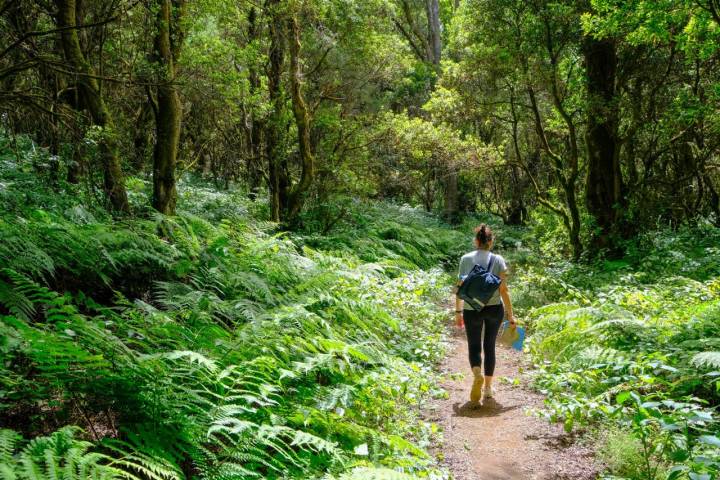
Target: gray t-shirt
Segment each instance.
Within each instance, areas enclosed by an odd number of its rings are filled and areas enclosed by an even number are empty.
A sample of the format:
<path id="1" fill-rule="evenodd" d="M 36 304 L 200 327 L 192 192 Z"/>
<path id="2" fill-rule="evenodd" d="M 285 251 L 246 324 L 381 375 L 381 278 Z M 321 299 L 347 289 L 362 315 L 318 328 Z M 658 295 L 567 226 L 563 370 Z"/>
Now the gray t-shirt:
<path id="1" fill-rule="evenodd" d="M 482 250 L 478 249 L 463 255 L 460 261 L 459 272 L 459 278 L 462 278 L 470 272 L 474 265 L 478 264 L 487 268 L 490 258 L 490 252 L 487 250 Z M 494 261 L 492 271 L 496 275 L 507 271 L 506 263 L 503 257 L 493 253 Z M 502 303 L 499 291 L 496 291 L 486 305 L 498 305 Z M 465 301 L 464 306 L 465 311 L 474 309 Z"/>

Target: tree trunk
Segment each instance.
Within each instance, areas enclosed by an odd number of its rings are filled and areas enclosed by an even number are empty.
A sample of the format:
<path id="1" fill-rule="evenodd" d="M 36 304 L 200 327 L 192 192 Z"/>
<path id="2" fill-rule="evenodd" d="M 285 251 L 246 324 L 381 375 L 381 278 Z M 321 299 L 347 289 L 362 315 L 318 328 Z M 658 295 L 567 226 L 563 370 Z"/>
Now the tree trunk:
<path id="1" fill-rule="evenodd" d="M 78 139 L 73 145 L 72 158 L 67 170 L 67 182 L 73 184 L 79 184 L 81 179 L 86 173 L 85 169 L 84 160 L 80 146 L 80 142 Z"/>
<path id="2" fill-rule="evenodd" d="M 505 217 L 505 223 L 513 225 L 521 225 L 525 223 L 527 213 L 524 200 L 525 190 L 525 186 L 522 180 L 521 173 L 517 165 L 513 164 L 509 166 L 509 181 L 511 182 L 510 193 L 510 204 Z"/>
<path id="3" fill-rule="evenodd" d="M 569 130 L 568 141 L 570 148 L 568 161 L 563 161 L 563 158 L 552 150 L 543 125 L 535 91 L 532 86 L 528 85 L 527 90 L 533 114 L 536 133 L 540 142 L 540 147 L 551 160 L 555 179 L 561 186 L 563 190 L 565 207 L 561 207 L 551 202 L 532 175 L 532 171 L 528 166 L 524 167 L 534 185 L 539 203 L 548 208 L 560 216 L 568 234 L 574 259 L 578 260 L 582 254 L 583 246 L 580 238 L 581 224 L 575 189 L 579 173 L 578 163 L 579 164 L 577 143 L 574 123 L 556 94 L 557 90 L 553 90 L 553 99 L 556 109 L 564 120 Z M 515 141 L 515 148 L 519 159 L 520 158 L 519 149 Z M 538 152 L 537 161 L 541 158 Z M 515 114 L 513 105 L 513 115 Z"/>
<path id="4" fill-rule="evenodd" d="M 149 156 L 149 147 L 151 144 L 151 127 L 154 113 L 157 108 L 153 103 L 153 99 L 149 98 L 140 106 L 134 126 L 135 130 L 133 137 L 134 157 L 132 165 L 134 173 L 140 172 L 145 169 L 147 157 Z"/>
<path id="5" fill-rule="evenodd" d="M 586 180 L 586 203 L 589 213 L 595 218 L 600 231 L 594 242 L 596 248 L 605 248 L 612 247 L 614 238 L 620 233 L 620 224 L 624 207 L 624 186 L 620 164 L 618 130 L 618 108 L 616 104 L 615 91 L 617 64 L 616 48 L 613 39 L 598 40 L 587 36 L 583 42 L 583 51 L 586 67 L 586 85 L 588 99 L 586 141 L 588 160 L 588 170 Z"/>
<path id="6" fill-rule="evenodd" d="M 580 236 L 581 230 L 581 221 L 575 190 L 575 181 L 566 183 L 563 187 L 565 191 L 566 202 L 569 212 L 570 212 L 568 225 L 570 241 L 574 260 L 579 260 L 582 254 L 583 248 Z"/>
<path id="7" fill-rule="evenodd" d="M 450 166 L 450 169 L 447 174 L 445 180 L 445 203 L 444 208 L 446 221 L 452 224 L 457 223 L 458 219 L 458 174 L 457 170 L 454 166 Z"/>
<path id="8" fill-rule="evenodd" d="M 442 47 L 440 13 L 439 0 L 426 0 L 426 10 L 428 25 L 428 43 L 430 55 L 430 60 L 439 74 L 441 58 Z M 444 208 L 446 220 L 451 223 L 457 222 L 458 218 L 458 207 L 459 203 L 458 190 L 458 171 L 454 166 L 450 166 L 445 177 L 445 185 Z"/>
<path id="9" fill-rule="evenodd" d="M 439 0 L 426 0 L 426 7 L 428 22 L 428 43 L 430 47 L 431 56 L 430 59 L 435 67 L 438 68 L 440 64 L 442 44 L 441 41 L 441 28 L 440 17 Z"/>
<path id="10" fill-rule="evenodd" d="M 315 158 L 312 149 L 310 136 L 311 124 L 309 112 L 302 91 L 302 74 L 300 62 L 300 28 L 296 16 L 292 15 L 288 20 L 290 36 L 289 41 L 290 63 L 290 81 L 293 112 L 298 133 L 298 138 L 301 167 L 301 178 L 294 187 L 290 190 L 287 201 L 287 221 L 294 222 L 303 206 L 306 194 L 312 185 L 315 175 Z"/>
<path id="11" fill-rule="evenodd" d="M 432 179 L 428 178 L 425 182 L 422 199 L 423 199 L 423 205 L 426 212 L 432 212 L 433 196 Z"/>
<path id="12" fill-rule="evenodd" d="M 269 65 L 267 77 L 269 100 L 272 106 L 272 110 L 267 126 L 266 145 L 266 154 L 268 162 L 268 186 L 270 197 L 270 212 L 272 221 L 279 222 L 281 218 L 280 166 L 282 153 L 279 140 L 282 134 L 281 127 L 283 112 L 283 101 L 281 89 L 281 77 L 284 60 L 284 45 L 282 31 L 282 22 L 278 11 L 279 5 L 279 0 L 268 0 L 267 6 L 269 11 L 268 24 L 270 32 Z"/>
<path id="13" fill-rule="evenodd" d="M 152 204 L 155 209 L 166 215 L 174 215 L 177 197 L 175 173 L 181 128 L 182 114 L 182 107 L 175 84 L 175 62 L 180 50 L 182 39 L 182 33 L 179 29 L 185 0 L 157 0 L 156 33 L 152 58 L 155 64 L 158 82 L 157 90 L 156 139 L 153 158 L 153 195 Z"/>
<path id="14" fill-rule="evenodd" d="M 65 58 L 69 65 L 77 74 L 77 86 L 82 105 L 89 111 L 93 124 L 103 129 L 102 141 L 100 145 L 100 152 L 103 166 L 104 182 L 104 189 L 112 207 L 115 211 L 123 213 L 130 211 L 118 151 L 117 143 L 111 115 L 100 93 L 98 81 L 93 68 L 85 58 L 80 46 L 76 25 L 76 0 L 54 0 L 58 9 L 57 18 L 58 27 L 62 29 L 60 36 Z"/>
<path id="15" fill-rule="evenodd" d="M 256 199 L 260 191 L 262 180 L 262 141 L 263 123 L 256 113 L 254 108 L 246 114 L 245 128 L 249 146 L 249 154 L 247 158 L 246 167 L 248 178 L 248 197 L 252 200 Z M 254 41 L 260 36 L 260 28 L 257 22 L 257 10 L 253 5 L 248 14 L 248 44 Z M 258 95 L 261 87 L 260 79 L 255 65 L 250 65 L 248 76 L 251 96 Z"/>
<path id="16" fill-rule="evenodd" d="M 707 186 L 709 193 L 709 204 L 710 208 L 714 214 L 714 223 L 716 227 L 720 227 L 720 196 L 708 172 L 704 172 L 703 177 Z"/>
<path id="17" fill-rule="evenodd" d="M 262 132 L 263 128 L 262 123 L 257 119 L 252 118 L 250 122 L 249 143 L 250 152 L 246 164 L 246 168 L 248 176 L 248 196 L 251 200 L 255 200 L 258 196 L 261 189 L 263 173 L 262 170 Z"/>

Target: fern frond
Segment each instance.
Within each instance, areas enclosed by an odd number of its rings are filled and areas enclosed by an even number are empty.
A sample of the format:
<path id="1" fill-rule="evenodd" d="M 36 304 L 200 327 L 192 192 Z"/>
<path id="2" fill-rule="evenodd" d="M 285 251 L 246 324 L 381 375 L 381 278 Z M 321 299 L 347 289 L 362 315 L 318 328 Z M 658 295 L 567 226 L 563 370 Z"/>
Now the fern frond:
<path id="1" fill-rule="evenodd" d="M 7 429 L 0 429 L 0 464 L 8 464 L 10 463 L 17 445 L 22 438 L 17 432 Z"/>
<path id="2" fill-rule="evenodd" d="M 318 453 L 322 452 L 330 454 L 334 454 L 338 453 L 337 444 L 336 442 L 331 442 L 305 431 L 295 430 L 292 434 L 292 440 L 290 445 L 299 447 L 313 451 Z"/>
<path id="3" fill-rule="evenodd" d="M 570 360 L 574 367 L 581 367 L 606 364 L 616 363 L 624 359 L 624 357 L 621 352 L 615 349 L 607 347 L 602 347 L 597 345 L 593 345 L 579 352 Z"/>
<path id="4" fill-rule="evenodd" d="M 345 409 L 351 405 L 355 394 L 355 387 L 352 385 L 343 384 L 330 389 L 325 395 L 318 400 L 317 404 L 317 408 L 328 411 L 334 410 L 339 407 Z"/>
<path id="5" fill-rule="evenodd" d="M 692 357 L 691 362 L 695 365 L 699 367 L 705 367 L 720 368 L 720 351 L 710 351 L 706 352 L 701 352 L 696 354 Z"/>
<path id="6" fill-rule="evenodd" d="M 229 479 L 240 479 L 259 478 L 263 476 L 259 473 L 248 469 L 237 463 L 231 462 L 223 462 L 212 475 L 211 475 L 206 478 Z"/>
<path id="7" fill-rule="evenodd" d="M 183 475 L 180 469 L 168 460 L 161 457 L 148 455 L 134 448 L 129 444 L 115 440 L 105 442 L 105 446 L 109 448 L 118 455 L 118 458 L 112 461 L 109 465 L 119 466 L 125 471 L 136 473 L 143 479 L 154 480 L 181 480 Z"/>
<path id="8" fill-rule="evenodd" d="M 186 351 L 174 351 L 155 354 L 145 355 L 142 357 L 145 359 L 154 359 L 161 358 L 169 360 L 178 360 L 182 359 L 187 361 L 192 364 L 193 363 L 203 367 L 212 372 L 217 371 L 218 367 L 215 362 L 198 352 L 184 350 Z"/>
<path id="9" fill-rule="evenodd" d="M 34 317 L 36 313 L 36 309 L 34 303 L 23 293 L 12 284 L 4 281 L 0 277 L 0 305 L 2 305 L 13 315 L 23 320 L 28 321 Z"/>
<path id="10" fill-rule="evenodd" d="M 153 458 L 142 453 L 134 451 L 126 444 L 116 441 L 105 444 L 117 457 L 94 451 L 93 443 L 75 438 L 82 431 L 77 427 L 65 427 L 48 436 L 34 438 L 23 448 L 1 462 L 0 470 L 3 474 L 3 478 L 29 480 L 82 480 L 87 479 L 118 480 L 180 480 L 182 476 L 178 468 L 162 458 Z M 10 430 L 0 430 L 0 454 L 6 455 L 9 447 L 17 451 L 19 436 Z"/>
<path id="11" fill-rule="evenodd" d="M 635 318 L 629 317 L 631 318 L 618 318 L 606 320 L 596 323 L 583 330 L 583 333 L 589 333 L 606 328 L 610 327 L 627 328 L 641 330 L 647 327 L 645 323 Z"/>
<path id="12" fill-rule="evenodd" d="M 51 255 L 48 254 L 43 247 L 37 244 L 24 226 L 3 224 L 0 230 L 0 259 L 2 264 L 12 270 L 25 273 L 35 278 L 42 278 L 47 275 L 55 272 L 55 263 Z"/>

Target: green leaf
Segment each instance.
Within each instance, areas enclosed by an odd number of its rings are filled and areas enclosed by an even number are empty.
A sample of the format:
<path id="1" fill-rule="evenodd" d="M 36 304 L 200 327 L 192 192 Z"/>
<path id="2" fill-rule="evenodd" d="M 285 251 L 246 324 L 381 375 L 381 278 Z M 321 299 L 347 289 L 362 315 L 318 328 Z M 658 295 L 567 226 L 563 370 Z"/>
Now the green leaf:
<path id="1" fill-rule="evenodd" d="M 711 474 L 690 472 L 689 475 L 690 480 L 712 480 L 712 476 L 710 475 Z"/>
<path id="2" fill-rule="evenodd" d="M 703 435 L 699 437 L 698 436 L 698 441 L 705 444 L 710 445 L 717 447 L 720 447 L 720 440 L 717 436 L 711 435 Z"/>
<path id="3" fill-rule="evenodd" d="M 615 399 L 616 403 L 621 405 L 625 403 L 626 401 L 630 399 L 630 392 L 626 391 L 625 391 L 618 393 Z"/>

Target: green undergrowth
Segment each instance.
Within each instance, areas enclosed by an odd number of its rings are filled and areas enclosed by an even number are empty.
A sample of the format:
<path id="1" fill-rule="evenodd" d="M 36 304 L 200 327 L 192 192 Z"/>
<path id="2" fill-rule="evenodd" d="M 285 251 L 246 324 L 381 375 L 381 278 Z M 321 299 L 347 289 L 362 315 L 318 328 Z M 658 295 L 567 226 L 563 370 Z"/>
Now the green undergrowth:
<path id="1" fill-rule="evenodd" d="M 304 244 L 333 253 L 341 257 L 347 254 L 355 256 L 366 262 L 392 261 L 403 267 L 430 269 L 439 266 L 452 267 L 463 252 L 471 246 L 469 234 L 461 235 L 433 216 L 415 208 L 400 205 L 389 208 L 386 203 L 375 203 L 348 201 L 340 212 L 334 214 L 338 216 L 330 229 L 313 221 L 319 214 L 328 215 L 324 208 L 308 213 L 302 240 Z"/>
<path id="2" fill-rule="evenodd" d="M 467 215 L 461 224 L 451 228 L 436 217 L 416 208 L 400 205 L 391 206 L 383 202 L 371 202 L 346 199 L 336 205 L 318 207 L 305 214 L 305 232 L 302 236 L 302 243 L 342 256 L 347 253 L 368 262 L 393 260 L 406 267 L 429 269 L 440 265 L 447 271 L 456 272 L 461 256 L 474 248 L 473 239 L 473 229 L 481 223 L 492 225 L 497 240 L 494 249 L 504 255 L 509 255 L 513 261 L 525 262 L 525 257 L 535 255 L 530 248 L 529 238 L 531 234 L 527 228 L 504 225 L 499 217 L 488 214 Z M 318 219 L 330 216 L 330 220 L 322 221 Z"/>
<path id="3" fill-rule="evenodd" d="M 720 230 L 707 223 L 672 231 L 651 232 L 630 243 L 625 259 L 585 265 L 528 263 L 517 282 L 515 290 L 519 306 L 527 313 L 526 319 L 532 334 L 527 347 L 538 368 L 535 384 L 547 395 L 545 414 L 550 420 L 563 422 L 567 430 L 579 429 L 597 433 L 599 457 L 607 465 L 607 478 L 711 480 L 720 476 L 720 428 L 717 411 L 720 400 Z"/>
<path id="4" fill-rule="evenodd" d="M 84 186 L 51 183 L 46 179 L 47 160 L 26 149 L 19 160 L 5 150 L 0 157 L 0 476 L 4 479 L 85 478 L 175 479 L 330 478 L 446 478 L 425 448 L 439 436 L 435 426 L 421 419 L 423 403 L 439 393 L 432 365 L 443 355 L 443 313 L 436 305 L 447 292 L 448 276 L 436 266 L 454 254 L 452 236 L 440 222 L 412 209 L 386 204 L 356 215 L 363 235 L 329 233 L 326 238 L 305 231 L 291 237 L 254 218 L 266 206 L 246 201 L 240 194 L 185 184 L 181 186 L 178 217 L 169 218 L 142 211 L 147 189 L 144 180 L 129 179 L 130 196 L 137 214 L 131 218 L 113 220 L 92 202 Z"/>

